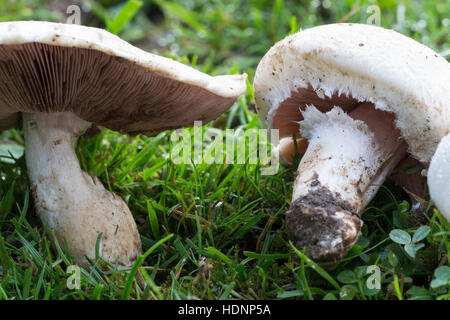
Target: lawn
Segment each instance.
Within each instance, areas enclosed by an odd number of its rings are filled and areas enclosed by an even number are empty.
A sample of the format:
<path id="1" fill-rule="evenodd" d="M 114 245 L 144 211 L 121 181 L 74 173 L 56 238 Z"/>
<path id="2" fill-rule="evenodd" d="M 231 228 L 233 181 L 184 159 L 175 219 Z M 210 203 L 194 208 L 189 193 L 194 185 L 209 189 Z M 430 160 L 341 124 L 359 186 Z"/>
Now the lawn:
<path id="1" fill-rule="evenodd" d="M 291 245 L 287 236 L 284 213 L 290 204 L 295 167 L 281 166 L 275 175 L 261 175 L 262 164 L 174 164 L 171 160 L 171 131 L 165 131 L 154 137 L 130 136 L 107 130 L 95 136 L 81 136 L 76 150 L 83 170 L 100 179 L 105 187 L 125 200 L 134 216 L 141 236 L 144 254 L 130 270 L 122 270 L 100 259 L 95 260 L 90 270 L 81 270 L 80 287 L 72 289 L 67 286 L 72 259 L 59 248 L 51 248 L 49 237 L 36 215 L 30 192 L 23 149 L 23 134 L 19 128 L 1 133 L 0 238 L 0 299 L 75 299 L 79 300 L 114 299 L 284 299 L 315 300 L 450 299 L 450 226 L 427 201 L 419 208 L 404 191 L 387 181 L 362 215 L 364 222 L 361 240 L 333 270 L 326 264 L 317 264 Z M 251 85 L 258 61 L 275 42 L 300 29 L 335 22 L 367 23 L 373 18 L 374 8 L 379 8 L 381 26 L 394 29 L 417 40 L 450 59 L 450 2 L 438 0 L 421 1 L 407 0 L 360 1 L 348 0 L 328 1 L 240 0 L 155 0 L 151 1 L 87 0 L 82 2 L 81 24 L 105 28 L 144 50 L 173 58 L 211 75 L 247 73 L 249 77 L 247 93 L 219 118 L 203 126 L 202 131 L 236 129 L 243 131 L 262 128 L 255 110 Z M 0 21 L 32 20 L 67 21 L 66 1 L 22 0 L 0 0 Z M 373 275 L 379 275 L 380 288 L 370 287 Z M 409 217 L 418 215 L 426 222 L 420 226 Z M 417 252 L 411 253 L 411 245 L 416 245 Z"/>

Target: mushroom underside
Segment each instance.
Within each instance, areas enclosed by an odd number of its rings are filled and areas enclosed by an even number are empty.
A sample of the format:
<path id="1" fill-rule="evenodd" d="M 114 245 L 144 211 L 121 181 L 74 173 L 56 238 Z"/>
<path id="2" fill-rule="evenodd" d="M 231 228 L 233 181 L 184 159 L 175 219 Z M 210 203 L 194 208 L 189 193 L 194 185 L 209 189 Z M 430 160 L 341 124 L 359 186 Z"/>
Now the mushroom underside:
<path id="1" fill-rule="evenodd" d="M 306 253 L 312 258 L 318 261 L 333 261 L 343 258 L 359 239 L 363 222 L 360 217 L 362 212 L 384 181 L 394 170 L 397 174 L 396 182 L 405 184 L 414 190 L 424 190 L 414 185 L 424 178 L 405 178 L 406 174 L 395 168 L 408 158 L 407 146 L 395 124 L 395 116 L 391 113 L 376 109 L 368 97 L 364 102 L 349 96 L 335 94 L 330 97 L 319 97 L 311 86 L 299 89 L 279 105 L 273 119 L 273 128 L 279 128 L 281 156 L 291 162 L 293 150 L 297 149 L 303 156 L 300 162 L 294 183 L 292 200 L 290 208 L 286 213 L 288 232 L 295 245 L 300 249 L 306 248 Z"/>
<path id="2" fill-rule="evenodd" d="M 227 110 L 236 100 L 237 96 L 220 96 L 198 85 L 170 78 L 163 71 L 144 68 L 132 61 L 94 49 L 73 47 L 64 47 L 34 42 L 24 44 L 4 45 L 0 44 L 0 90 L 0 129 L 6 129 L 20 125 L 20 112 L 74 112 L 78 117 L 109 129 L 126 133 L 143 133 L 150 135 L 169 129 L 192 126 L 194 121 L 209 122 Z"/>

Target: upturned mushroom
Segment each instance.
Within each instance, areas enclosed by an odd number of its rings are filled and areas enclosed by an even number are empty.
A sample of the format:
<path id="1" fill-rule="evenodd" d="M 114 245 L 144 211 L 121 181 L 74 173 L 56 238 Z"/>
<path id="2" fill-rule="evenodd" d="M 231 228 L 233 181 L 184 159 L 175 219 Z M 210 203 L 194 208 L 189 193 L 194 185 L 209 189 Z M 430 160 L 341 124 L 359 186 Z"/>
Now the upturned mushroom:
<path id="1" fill-rule="evenodd" d="M 94 124 L 124 133 L 153 135 L 164 130 L 193 125 L 194 120 L 209 122 L 227 110 L 246 89 L 246 75 L 218 76 L 212 77 L 172 60 L 145 52 L 101 29 L 56 23 L 24 21 L 0 23 L 0 130 L 18 126 L 22 115 L 28 173 L 37 214 L 55 235 L 62 249 L 66 240 L 74 261 L 82 266 L 88 266 L 87 258 L 94 259 L 96 240 L 101 232 L 100 256 L 111 263 L 117 263 L 121 266 L 130 266 L 141 251 L 141 242 L 132 214 L 123 200 L 107 191 L 98 179 L 82 171 L 74 149 L 79 136 Z"/>
<path id="2" fill-rule="evenodd" d="M 427 167 L 432 158 L 441 139 L 450 132 L 450 92 L 447 85 L 450 80 L 450 64 L 440 55 L 423 45 L 394 31 L 371 25 L 351 24 L 333 24 L 311 28 L 294 34 L 275 44 L 261 60 L 255 73 L 254 86 L 256 104 L 263 126 L 280 131 L 280 151 L 288 163 L 295 145 L 303 155 L 295 178 L 291 205 L 286 213 L 287 229 L 294 244 L 300 249 L 306 248 L 306 253 L 317 261 L 335 261 L 344 257 L 360 238 L 362 222 L 361 213 L 396 165 L 408 156 L 414 158 Z M 449 217 L 450 144 L 448 136 L 442 142 L 430 168 L 428 180 L 432 197 L 443 214 Z"/>

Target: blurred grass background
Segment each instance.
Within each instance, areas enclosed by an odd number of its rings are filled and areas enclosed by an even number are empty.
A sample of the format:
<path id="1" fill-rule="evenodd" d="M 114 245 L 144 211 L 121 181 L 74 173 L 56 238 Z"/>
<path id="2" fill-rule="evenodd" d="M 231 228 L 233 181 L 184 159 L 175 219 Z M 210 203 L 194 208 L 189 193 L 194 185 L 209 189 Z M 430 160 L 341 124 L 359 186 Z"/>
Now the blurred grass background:
<path id="1" fill-rule="evenodd" d="M 289 205 L 295 168 L 281 167 L 276 176 L 260 176 L 259 165 L 173 165 L 170 160 L 170 131 L 151 138 L 143 136 L 130 137 L 106 130 L 95 137 L 82 136 L 77 149 L 83 169 L 93 175 L 97 175 L 108 188 L 125 199 L 136 219 L 147 256 L 130 272 L 120 271 L 98 259 L 91 271 L 82 271 L 81 289 L 71 290 L 66 287 L 67 266 L 71 264 L 70 256 L 50 249 L 49 240 L 35 214 L 27 180 L 21 131 L 13 129 L 2 133 L 0 203 L 0 299 L 272 299 L 449 299 L 450 276 L 449 259 L 450 248 L 449 225 L 438 214 L 426 216 L 405 193 L 387 181 L 363 215 L 365 223 L 361 240 L 335 270 L 327 272 L 289 245 L 285 229 L 284 212 Z M 67 7 L 72 4 L 81 6 L 81 24 L 108 29 L 142 49 L 173 58 L 209 74 L 249 73 L 249 91 L 230 110 L 215 121 L 205 125 L 203 129 L 239 129 L 244 131 L 260 127 L 250 86 L 258 61 L 275 42 L 300 29 L 328 23 L 342 22 L 367 23 L 375 4 L 380 10 L 381 25 L 410 36 L 450 59 L 450 2 L 437 0 L 417 1 L 315 0 L 311 1 L 265 0 L 185 0 L 170 1 L 162 0 L 88 0 L 76 1 L 54 0 L 0 0 L 0 21 L 25 20 L 42 20 L 65 22 L 68 17 Z M 389 236 L 392 231 L 425 234 L 418 242 L 424 246 L 413 256 Z M 381 269 L 381 289 L 369 289 L 366 284 L 370 264 Z M 424 231 L 409 221 L 412 213 L 421 215 L 429 228 Z M 212 268 L 207 272 L 198 262 L 206 256 Z"/>

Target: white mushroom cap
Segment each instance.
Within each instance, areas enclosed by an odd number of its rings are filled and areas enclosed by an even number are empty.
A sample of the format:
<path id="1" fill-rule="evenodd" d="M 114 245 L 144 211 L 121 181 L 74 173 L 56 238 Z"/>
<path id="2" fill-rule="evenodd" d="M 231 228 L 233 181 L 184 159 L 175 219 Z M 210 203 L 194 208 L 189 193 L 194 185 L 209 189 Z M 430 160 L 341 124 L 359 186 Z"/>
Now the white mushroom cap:
<path id="1" fill-rule="evenodd" d="M 354 24 L 331 24 L 304 30 L 290 36 L 274 45 L 259 63 L 254 80 L 254 86 L 257 109 L 263 125 L 269 128 L 281 128 L 273 123 L 279 108 L 285 102 L 298 109 L 299 104 L 288 100 L 299 88 L 308 88 L 309 84 L 319 97 L 332 99 L 349 96 L 358 102 L 365 101 L 374 103 L 377 109 L 392 112 L 396 115 L 396 125 L 409 147 L 408 151 L 414 157 L 423 162 L 429 162 L 441 138 L 449 132 L 450 122 L 450 91 L 447 86 L 450 79 L 450 64 L 441 56 L 427 47 L 397 32 L 372 25 Z M 280 138 L 291 135 L 299 126 L 292 126 L 289 132 L 281 130 Z M 295 121 L 303 120 L 299 112 L 299 117 Z M 286 119 L 284 123 L 293 122 Z"/>
<path id="2" fill-rule="evenodd" d="M 0 123 L 3 129 L 16 125 L 18 111 L 28 112 L 43 111 L 73 112 L 83 119 L 117 131 L 154 134 L 163 130 L 193 125 L 194 120 L 209 122 L 228 109 L 246 90 L 246 75 L 229 75 L 212 77 L 176 61 L 146 52 L 101 29 L 77 25 L 32 21 L 0 22 L 0 76 L 3 80 L 0 84 Z M 21 77 L 25 73 L 29 76 Z"/>

